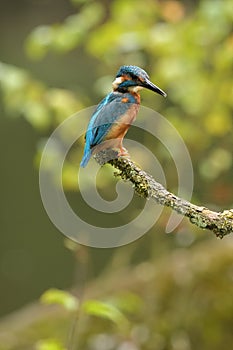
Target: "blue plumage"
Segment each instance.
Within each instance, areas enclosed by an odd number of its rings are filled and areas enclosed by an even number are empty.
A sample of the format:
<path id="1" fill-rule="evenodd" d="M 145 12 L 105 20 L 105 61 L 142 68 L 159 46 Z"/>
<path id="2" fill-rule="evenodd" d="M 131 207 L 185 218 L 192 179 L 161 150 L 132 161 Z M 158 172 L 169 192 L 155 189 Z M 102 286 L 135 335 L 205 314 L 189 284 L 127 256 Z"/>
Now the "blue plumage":
<path id="1" fill-rule="evenodd" d="M 93 114 L 89 123 L 85 137 L 85 143 L 84 154 L 81 163 L 80 162 L 81 167 L 85 167 L 90 159 L 92 154 L 97 149 L 98 151 L 98 144 L 103 146 L 103 142 L 110 139 L 114 141 L 114 139 L 119 140 L 115 143 L 120 150 L 119 155 L 122 153 L 122 140 L 129 127 L 135 118 L 137 113 L 140 102 L 140 95 L 136 92 L 140 89 L 144 87 L 152 90 L 165 96 L 166 94 L 154 84 L 149 81 L 149 78 L 146 72 L 140 68 L 135 66 L 122 66 L 119 70 L 113 83 L 113 92 L 109 93 L 99 104 Z"/>
<path id="2" fill-rule="evenodd" d="M 130 105 L 137 103 L 136 99 L 129 93 L 125 94 L 124 98 L 128 98 L 128 102 L 122 103 L 122 94 L 118 92 L 112 92 L 105 97 L 99 104 L 93 114 L 89 123 L 85 137 L 86 141 L 84 151 L 84 155 L 80 165 L 85 168 L 91 156 L 93 147 L 101 143 L 104 139 L 112 125 L 117 122 L 118 119 L 128 111 Z"/>

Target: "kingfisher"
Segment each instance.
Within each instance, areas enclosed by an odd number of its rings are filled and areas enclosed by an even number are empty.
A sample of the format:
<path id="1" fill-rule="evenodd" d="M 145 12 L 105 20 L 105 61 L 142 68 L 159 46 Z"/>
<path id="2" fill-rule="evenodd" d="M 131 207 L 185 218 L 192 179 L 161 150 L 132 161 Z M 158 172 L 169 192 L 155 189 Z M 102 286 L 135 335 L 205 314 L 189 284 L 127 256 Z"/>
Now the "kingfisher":
<path id="1" fill-rule="evenodd" d="M 151 90 L 165 97 L 166 97 L 166 93 L 150 81 L 147 73 L 142 69 L 136 66 L 130 65 L 125 65 L 120 67 L 112 84 L 113 91 L 106 96 L 98 105 L 93 114 L 88 125 L 85 137 L 85 141 L 84 154 L 81 163 L 80 162 L 81 167 L 85 167 L 89 161 L 92 155 L 97 153 L 105 149 L 112 149 L 117 150 L 117 157 L 129 155 L 127 151 L 122 145 L 123 139 L 130 126 L 134 121 L 139 110 L 140 102 L 140 96 L 139 91 L 144 88 Z"/>

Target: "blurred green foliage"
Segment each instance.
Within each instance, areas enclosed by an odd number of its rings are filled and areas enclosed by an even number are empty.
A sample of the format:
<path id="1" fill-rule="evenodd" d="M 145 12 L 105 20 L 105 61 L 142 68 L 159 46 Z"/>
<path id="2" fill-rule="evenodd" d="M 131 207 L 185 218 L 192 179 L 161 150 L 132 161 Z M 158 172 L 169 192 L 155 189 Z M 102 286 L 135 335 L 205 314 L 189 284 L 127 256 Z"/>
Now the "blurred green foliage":
<path id="1" fill-rule="evenodd" d="M 0 86 L 5 112 L 10 117 L 24 117 L 42 136 L 36 157 L 37 165 L 45 141 L 52 130 L 70 115 L 98 101 L 111 87 L 111 83 L 119 66 L 123 64 L 133 64 L 141 66 L 150 74 L 152 80 L 168 93 L 167 100 L 155 99 L 152 94 L 143 93 L 143 103 L 157 110 L 172 122 L 182 136 L 190 151 L 195 174 L 194 201 L 201 204 L 210 203 L 216 207 L 227 207 L 232 205 L 233 192 L 232 175 L 232 126 L 233 88 L 232 84 L 233 42 L 232 27 L 233 9 L 231 0 L 213 0 L 189 1 L 121 0 L 105 1 L 71 0 L 76 9 L 63 22 L 38 26 L 25 39 L 25 51 L 31 60 L 43 60 L 48 55 L 66 55 L 69 51 L 82 50 L 93 64 L 88 67 L 88 89 L 85 81 L 77 81 L 77 89 L 49 87 L 43 82 L 33 78 L 29 71 L 4 63 L 0 63 Z M 102 349 L 188 350 L 195 349 L 215 350 L 232 345 L 232 315 L 233 311 L 232 296 L 232 246 L 204 243 L 195 245 L 197 233 L 184 225 L 177 234 L 177 250 L 170 256 L 170 245 L 154 238 L 148 238 L 146 247 L 140 240 L 117 260 L 117 268 L 123 263 L 129 267 L 125 278 L 131 284 L 122 291 L 116 284 L 110 296 L 103 301 L 96 299 L 87 300 L 84 309 L 88 315 L 81 338 L 81 348 L 95 350 Z M 76 188 L 77 167 L 82 154 L 83 140 L 78 140 L 78 146 L 71 150 L 64 166 L 64 186 L 72 193 Z M 61 305 L 72 312 L 77 308 L 77 300 L 63 291 L 49 290 L 41 297 L 44 303 Z M 64 340 L 57 339 L 57 329 L 53 337 L 50 323 L 48 328 L 38 326 L 36 334 L 45 330 L 45 340 L 38 341 L 36 350 L 60 350 L 64 348 Z M 170 188 L 176 188 L 176 181 L 170 160 L 165 152 L 158 146 L 155 151 L 163 167 Z M 112 179 L 112 171 L 105 167 L 101 171 L 103 195 L 112 197 L 109 191 L 110 184 L 115 188 L 116 181 Z M 164 231 L 164 218 L 153 231 L 153 236 Z M 125 326 L 127 337 L 114 328 L 112 323 Z M 25 337 L 20 349 L 30 348 Z M 141 259 L 145 261 L 133 269 L 134 263 Z M 81 73 L 83 66 L 73 67 Z M 144 142 L 147 146 L 150 140 L 145 136 Z M 98 76 L 93 82 L 93 70 Z M 18 349 L 17 345 L 13 346 L 6 349 Z M 135 212 L 141 208 L 137 203 Z M 37 339 L 32 331 L 33 341 Z"/>
<path id="2" fill-rule="evenodd" d="M 189 249 L 182 248 L 148 261 L 141 262 L 133 269 L 128 266 L 119 269 L 120 278 L 112 273 L 114 269 L 114 263 L 109 266 L 112 276 L 105 276 L 92 283 L 90 291 L 96 299 L 87 299 L 82 303 L 69 293 L 55 290 L 49 292 L 50 298 L 54 295 L 52 304 L 57 304 L 57 294 L 61 295 L 64 300 L 76 299 L 76 305 L 80 303 L 78 314 L 74 319 L 74 310 L 67 310 L 65 303 L 61 304 L 55 310 L 53 305 L 48 306 L 43 315 L 38 306 L 25 314 L 21 312 L 22 322 L 26 315 L 31 320 L 26 329 L 13 329 L 14 336 L 7 337 L 7 329 L 3 333 L 0 326 L 0 350 L 31 349 L 36 344 L 36 350 L 54 350 L 78 348 L 90 350 L 103 350 L 122 349 L 163 350 L 179 350 L 202 349 L 209 350 L 230 349 L 233 340 L 232 329 L 232 322 L 233 304 L 232 300 L 233 288 L 232 278 L 233 260 L 233 248 L 232 241 L 228 238 L 217 244 L 215 240 L 207 241 L 203 244 L 195 245 Z M 128 249 L 119 252 L 118 259 L 125 259 Z M 76 330 L 69 336 L 72 319 Z M 97 294 L 102 296 L 100 301 Z M 1 346 L 5 340 L 5 347 Z M 63 307 L 66 312 L 61 312 Z"/>
<path id="3" fill-rule="evenodd" d="M 68 17 L 62 24 L 55 24 L 51 26 L 47 26 L 43 25 L 36 28 L 30 35 L 27 40 L 26 45 L 26 49 L 28 54 L 31 58 L 40 59 L 46 54 L 48 50 L 53 50 L 56 52 L 66 52 L 73 49 L 79 45 L 85 40 L 87 36 L 101 20 L 103 12 L 103 7 L 97 2 L 93 2 L 89 5 L 88 3 L 85 7 L 84 6 L 81 12 Z"/>
<path id="4" fill-rule="evenodd" d="M 43 83 L 32 78 L 29 73 L 24 70 L 18 68 L 4 63 L 0 63 L 0 74 L 1 88 L 3 93 L 2 96 L 5 108 L 7 114 L 14 117 L 21 116 L 25 117 L 36 129 L 42 130 L 48 130 L 53 126 L 55 126 L 80 108 L 83 108 L 72 92 L 60 89 L 48 89 Z"/>

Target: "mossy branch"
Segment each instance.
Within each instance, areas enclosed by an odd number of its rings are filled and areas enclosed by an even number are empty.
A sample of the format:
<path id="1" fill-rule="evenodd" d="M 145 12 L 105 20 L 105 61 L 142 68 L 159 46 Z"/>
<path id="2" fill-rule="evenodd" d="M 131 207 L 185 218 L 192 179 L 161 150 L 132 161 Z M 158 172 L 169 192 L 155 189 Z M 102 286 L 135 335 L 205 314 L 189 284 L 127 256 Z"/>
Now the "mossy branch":
<path id="1" fill-rule="evenodd" d="M 233 209 L 225 210 L 221 212 L 214 212 L 205 207 L 195 205 L 175 195 L 167 190 L 150 175 L 144 171 L 131 160 L 125 157 L 121 157 L 117 158 L 115 150 L 104 150 L 93 156 L 100 165 L 107 163 L 111 164 L 118 172 L 114 174 L 121 177 L 125 181 L 130 181 L 133 185 L 135 192 L 142 197 L 155 200 L 158 204 L 169 207 L 178 213 L 189 218 L 190 222 L 202 229 L 210 229 L 217 237 L 221 238 L 233 232 Z"/>

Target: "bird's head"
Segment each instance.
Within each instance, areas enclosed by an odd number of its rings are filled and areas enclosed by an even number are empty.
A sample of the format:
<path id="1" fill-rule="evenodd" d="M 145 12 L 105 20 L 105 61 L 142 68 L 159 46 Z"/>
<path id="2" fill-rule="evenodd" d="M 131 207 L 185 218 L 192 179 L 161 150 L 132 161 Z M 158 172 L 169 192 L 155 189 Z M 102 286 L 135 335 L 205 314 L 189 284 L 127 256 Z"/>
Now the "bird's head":
<path id="1" fill-rule="evenodd" d="M 115 91 L 124 92 L 131 91 L 136 92 L 143 88 L 145 88 L 153 91 L 165 97 L 166 97 L 166 93 L 150 81 L 149 78 L 148 74 L 142 69 L 136 66 L 129 65 L 131 66 L 121 66 L 112 85 L 113 85 L 113 90 Z"/>

